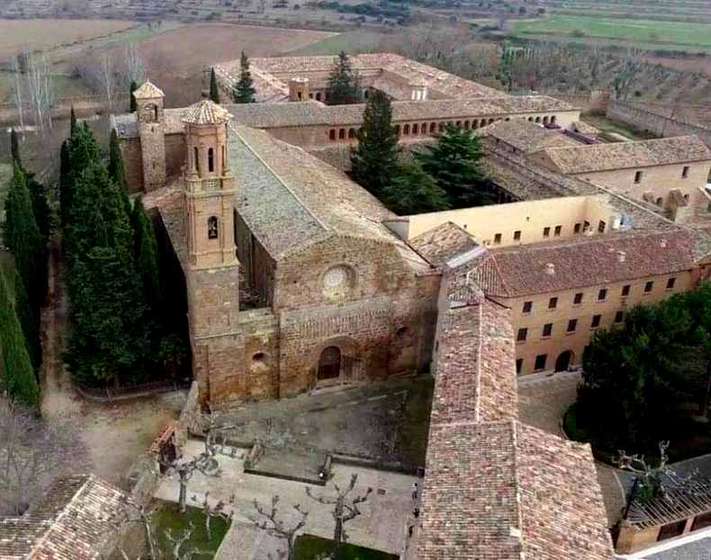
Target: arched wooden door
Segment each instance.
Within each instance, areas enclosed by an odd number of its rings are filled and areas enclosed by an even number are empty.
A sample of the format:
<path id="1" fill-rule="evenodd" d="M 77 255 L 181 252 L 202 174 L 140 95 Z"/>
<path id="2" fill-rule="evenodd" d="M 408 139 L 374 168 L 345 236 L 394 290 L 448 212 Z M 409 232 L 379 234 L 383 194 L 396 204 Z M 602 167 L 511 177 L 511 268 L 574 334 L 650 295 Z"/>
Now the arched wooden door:
<path id="1" fill-rule="evenodd" d="M 558 372 L 567 371 L 571 364 L 573 357 L 573 352 L 568 350 L 561 353 L 558 357 L 556 361 L 555 367 L 555 371 Z"/>
<path id="2" fill-rule="evenodd" d="M 329 346 L 322 351 L 319 359 L 317 375 L 317 381 L 332 379 L 336 379 L 340 376 L 342 363 L 342 357 L 341 350 L 335 346 Z"/>

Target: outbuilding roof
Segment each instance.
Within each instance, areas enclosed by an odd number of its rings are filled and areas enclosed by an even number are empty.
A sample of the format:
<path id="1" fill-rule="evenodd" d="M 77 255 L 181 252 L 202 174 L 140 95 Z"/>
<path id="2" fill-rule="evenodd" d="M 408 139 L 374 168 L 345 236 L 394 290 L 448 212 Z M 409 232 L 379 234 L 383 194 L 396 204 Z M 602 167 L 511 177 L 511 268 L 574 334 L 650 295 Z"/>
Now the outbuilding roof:
<path id="1" fill-rule="evenodd" d="M 137 89 L 133 92 L 133 96 L 137 99 L 152 99 L 165 96 L 164 92 L 154 84 L 148 80 Z"/>

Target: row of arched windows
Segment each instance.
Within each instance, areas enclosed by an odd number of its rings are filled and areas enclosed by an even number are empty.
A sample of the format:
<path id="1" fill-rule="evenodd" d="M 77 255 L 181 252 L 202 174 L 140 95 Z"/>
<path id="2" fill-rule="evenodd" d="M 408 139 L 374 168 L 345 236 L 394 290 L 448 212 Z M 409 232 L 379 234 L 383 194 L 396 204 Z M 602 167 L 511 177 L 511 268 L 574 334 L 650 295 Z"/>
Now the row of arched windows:
<path id="1" fill-rule="evenodd" d="M 463 120 L 430 122 L 398 124 L 394 127 L 398 137 L 407 136 L 418 136 L 433 135 L 444 130 L 447 125 L 451 125 L 469 130 L 472 130 L 487 126 L 503 119 L 497 118 L 484 118 L 480 119 L 469 119 Z M 356 138 L 359 129 L 353 128 L 342 128 L 336 129 L 334 128 L 329 130 L 329 140 L 334 141 L 351 140 Z M 545 116 L 531 116 L 527 119 L 532 122 L 547 124 L 556 124 L 556 115 Z M 503 120 L 510 121 L 511 117 L 507 117 Z"/>

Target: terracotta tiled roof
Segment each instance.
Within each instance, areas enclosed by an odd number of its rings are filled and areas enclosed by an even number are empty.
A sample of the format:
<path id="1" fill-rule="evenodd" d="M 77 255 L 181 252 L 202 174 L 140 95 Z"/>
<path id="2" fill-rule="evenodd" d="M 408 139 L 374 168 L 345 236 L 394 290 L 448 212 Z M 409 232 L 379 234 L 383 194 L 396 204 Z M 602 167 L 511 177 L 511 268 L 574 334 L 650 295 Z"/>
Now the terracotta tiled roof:
<path id="1" fill-rule="evenodd" d="M 136 99 L 152 99 L 165 96 L 164 92 L 150 81 L 146 81 L 137 89 L 132 93 Z"/>
<path id="2" fill-rule="evenodd" d="M 547 129 L 540 125 L 525 119 L 515 119 L 508 121 L 499 121 L 476 131 L 477 135 L 484 136 L 489 136 L 497 140 L 502 141 L 522 152 L 529 153 L 550 147 L 577 147 L 581 145 L 558 129 Z"/>
<path id="3" fill-rule="evenodd" d="M 219 105 L 210 100 L 206 99 L 192 105 L 183 112 L 181 119 L 183 123 L 195 125 L 206 125 L 221 124 L 225 123 L 231 119 L 232 115 L 226 110 Z"/>
<path id="4" fill-rule="evenodd" d="M 560 172 L 567 174 L 573 174 L 627 168 L 632 168 L 690 162 L 711 160 L 711 150 L 695 135 L 634 142 L 623 142 L 587 145 L 570 148 L 547 148 L 543 151 Z"/>
<path id="5" fill-rule="evenodd" d="M 49 489 L 42 500 L 21 517 L 0 520 L 0 560 L 93 560 L 103 557 L 123 519 L 122 506 L 125 495 L 122 491 L 91 475 L 76 475 L 58 479 Z"/>
<path id="6" fill-rule="evenodd" d="M 506 293 L 490 294 L 514 297 L 531 294 L 538 294 L 664 275 L 690 270 L 695 266 L 694 239 L 688 231 L 680 230 L 667 232 L 604 234 L 572 241 L 567 240 L 491 250 L 505 284 Z M 551 264 L 554 273 L 548 273 Z M 620 259 L 620 253 L 624 253 L 624 259 Z"/>
<path id="7" fill-rule="evenodd" d="M 452 257 L 470 251 L 478 246 L 473 237 L 461 227 L 451 222 L 447 222 L 431 230 L 420 234 L 407 242 L 412 247 L 431 264 L 438 267 Z"/>

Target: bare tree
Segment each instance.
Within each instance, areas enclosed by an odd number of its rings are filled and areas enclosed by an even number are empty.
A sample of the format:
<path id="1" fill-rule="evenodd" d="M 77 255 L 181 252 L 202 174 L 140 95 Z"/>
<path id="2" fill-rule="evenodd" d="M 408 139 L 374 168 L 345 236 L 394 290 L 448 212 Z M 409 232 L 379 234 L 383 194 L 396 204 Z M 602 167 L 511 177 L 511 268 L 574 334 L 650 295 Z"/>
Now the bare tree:
<path id="1" fill-rule="evenodd" d="M 14 78 L 13 85 L 13 99 L 17 109 L 18 113 L 20 128 L 24 130 L 24 82 L 19 57 L 13 57 L 12 62 L 12 70 Z"/>
<path id="2" fill-rule="evenodd" d="M 26 76 L 29 99 L 33 110 L 35 125 L 42 131 L 46 128 L 52 128 L 52 117 L 51 112 L 54 102 L 54 92 L 49 64 L 47 58 L 43 53 L 37 54 L 32 53 L 27 56 L 27 63 Z"/>
<path id="3" fill-rule="evenodd" d="M 33 413 L 10 403 L 0 397 L 0 515 L 18 515 L 24 513 L 29 506 L 63 470 L 70 462 L 75 463 L 82 458 L 83 450 L 74 437 L 73 429 L 60 425 L 48 425 Z"/>
<path id="4" fill-rule="evenodd" d="M 280 499 L 277 494 L 272 498 L 271 509 L 267 510 L 255 499 L 253 503 L 258 515 L 251 519 L 255 526 L 270 535 L 286 541 L 287 547 L 286 554 L 280 553 L 281 558 L 285 558 L 288 560 L 294 560 L 295 556 L 295 546 L 296 538 L 300 530 L 305 526 L 308 512 L 302 510 L 299 504 L 292 506 L 296 517 L 289 520 L 279 519 L 278 505 Z"/>
<path id="5" fill-rule="evenodd" d="M 351 496 L 357 481 L 358 475 L 354 473 L 347 487 L 340 489 L 338 485 L 334 485 L 336 493 L 336 495 L 327 497 L 321 496 L 315 496 L 311 491 L 309 487 L 306 487 L 306 493 L 309 497 L 322 504 L 333 506 L 332 514 L 335 522 L 334 539 L 337 545 L 347 541 L 347 535 L 345 531 L 345 524 L 362 514 L 357 505 L 366 502 L 373 489 L 369 487 L 364 494 Z"/>
<path id="6" fill-rule="evenodd" d="M 212 531 L 211 522 L 213 518 L 220 518 L 227 522 L 231 522 L 234 515 L 234 511 L 233 507 L 235 502 L 235 498 L 234 493 L 227 502 L 220 500 L 213 506 L 209 502 L 209 491 L 205 492 L 203 501 L 201 505 L 204 513 L 205 513 L 205 527 L 208 540 L 211 540 Z"/>
<path id="7" fill-rule="evenodd" d="M 124 85 L 127 89 L 131 82 L 135 82 L 139 84 L 145 81 L 146 77 L 146 72 L 145 63 L 140 53 L 135 44 L 128 44 L 124 50 L 124 62 L 125 68 Z"/>

